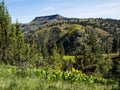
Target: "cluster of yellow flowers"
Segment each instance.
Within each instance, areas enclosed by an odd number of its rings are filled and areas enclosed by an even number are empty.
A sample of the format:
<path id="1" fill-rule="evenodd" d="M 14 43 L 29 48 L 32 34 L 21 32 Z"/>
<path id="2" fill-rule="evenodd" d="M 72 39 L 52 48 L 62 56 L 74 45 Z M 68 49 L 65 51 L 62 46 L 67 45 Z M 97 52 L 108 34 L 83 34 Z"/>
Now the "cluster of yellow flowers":
<path id="1" fill-rule="evenodd" d="M 72 72 L 77 73 L 81 73 L 83 72 L 79 70 L 74 68 L 73 66 L 72 68 Z"/>

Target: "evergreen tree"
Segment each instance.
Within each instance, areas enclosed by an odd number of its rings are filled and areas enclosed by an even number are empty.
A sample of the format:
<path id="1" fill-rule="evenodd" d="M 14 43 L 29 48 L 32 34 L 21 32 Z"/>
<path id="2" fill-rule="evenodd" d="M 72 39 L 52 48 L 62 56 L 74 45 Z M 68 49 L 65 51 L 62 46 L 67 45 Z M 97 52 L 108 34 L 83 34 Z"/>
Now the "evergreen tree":
<path id="1" fill-rule="evenodd" d="M 116 71 L 119 77 L 119 80 L 120 78 L 119 74 L 120 76 L 120 50 L 119 52 L 119 58 L 118 58 L 116 67 L 117 67 Z"/>
<path id="2" fill-rule="evenodd" d="M 76 60 L 75 58 L 76 62 L 74 63 L 74 67 L 77 69 L 82 71 L 87 74 L 91 74 L 95 72 L 96 72 L 96 71 L 98 67 L 97 62 L 93 53 L 91 53 L 91 49 L 85 44 L 84 43 L 81 50 L 79 50 L 81 51 L 76 54 Z"/>
<path id="3" fill-rule="evenodd" d="M 45 43 L 43 41 L 41 44 L 42 50 L 41 48 L 42 55 L 44 59 L 48 59 L 49 53 L 48 52 L 48 48 L 47 48 Z"/>
<path id="4" fill-rule="evenodd" d="M 119 83 L 119 90 L 120 88 L 120 58 L 117 62 L 116 69 L 117 67 L 116 71 L 116 75 Z"/>
<path id="5" fill-rule="evenodd" d="M 34 63 L 36 60 L 37 55 L 38 51 L 37 53 L 37 48 L 36 48 L 34 39 L 33 36 L 30 44 L 27 44 L 27 49 L 28 47 L 27 51 L 28 49 L 27 54 L 29 55 L 27 59 L 28 59 L 30 64 L 34 65 Z"/>
<path id="6" fill-rule="evenodd" d="M 49 63 L 51 64 L 52 68 L 58 70 L 58 69 L 62 69 L 62 59 L 63 57 L 59 54 L 59 50 L 56 44 L 54 44 L 54 46 L 52 50 L 52 55 L 50 57 Z"/>
<path id="7" fill-rule="evenodd" d="M 6 63 L 15 64 L 16 62 L 19 63 L 17 62 L 21 63 L 26 60 L 26 51 L 27 49 L 25 47 L 26 45 L 24 41 L 24 37 L 23 37 L 21 29 L 20 24 L 16 23 L 17 24 L 11 24 L 11 19 L 7 10 L 4 3 L 4 0 L 0 3 L 0 60 Z"/>
<path id="8" fill-rule="evenodd" d="M 21 30 L 21 29 L 20 25 L 17 21 L 15 27 L 16 25 L 16 52 L 17 50 L 16 57 L 16 61 L 17 59 L 20 64 L 26 60 L 25 56 L 26 58 L 26 51 L 24 38 Z"/>
<path id="9" fill-rule="evenodd" d="M 41 47 L 40 42 L 37 47 L 37 54 L 36 58 L 37 56 L 35 63 L 37 67 L 43 67 L 43 69 L 46 65 L 45 66 L 46 62 L 46 61 L 43 57 L 41 51 Z"/>
<path id="10" fill-rule="evenodd" d="M 101 40 L 95 32 L 96 31 L 92 31 L 88 38 L 88 45 L 89 45 L 91 49 L 91 53 L 93 53 L 93 54 L 92 58 L 93 56 L 95 60 L 96 58 L 96 63 L 98 67 L 97 66 L 97 70 L 96 70 L 99 74 L 104 75 L 106 76 L 112 68 L 112 64 L 113 64 L 111 59 L 109 58 L 111 57 L 104 58 L 102 55 L 103 51 L 104 53 L 102 41 Z"/>
<path id="11" fill-rule="evenodd" d="M 61 41 L 59 45 L 60 51 L 60 53 L 63 57 L 65 53 L 64 48 L 62 42 Z"/>
<path id="12" fill-rule="evenodd" d="M 15 57 L 16 55 L 16 51 L 17 53 L 16 48 L 16 44 L 17 46 L 16 41 L 17 41 L 16 38 L 16 27 L 14 23 L 11 27 L 12 34 L 11 32 L 9 39 L 11 39 L 8 41 L 12 43 L 8 46 L 8 51 L 9 55 L 8 59 L 10 64 L 14 64 L 15 66 L 16 61 Z"/>
<path id="13" fill-rule="evenodd" d="M 76 59 L 74 60 L 76 60 L 74 64 L 74 67 L 77 69 L 82 71 L 87 74 L 93 74 L 102 76 L 108 74 L 109 70 L 112 69 L 112 60 L 109 58 L 104 59 L 104 58 L 101 53 L 97 53 L 100 51 L 97 51 L 97 46 L 94 53 L 93 50 L 94 49 L 90 46 L 84 43 L 82 46 L 82 49 L 78 50 L 79 51 L 76 55 Z"/>
<path id="14" fill-rule="evenodd" d="M 28 58 L 30 64 L 32 64 L 34 66 L 39 67 L 43 67 L 45 62 L 45 61 L 41 52 L 42 52 L 42 50 L 40 42 L 38 40 L 38 44 L 36 44 L 35 39 L 34 35 L 33 37 L 32 35 L 31 43 L 27 45 L 28 51 L 27 51 L 29 56 L 29 60 Z M 37 39 L 36 40 L 37 42 Z"/>
<path id="15" fill-rule="evenodd" d="M 11 25 L 11 29 L 12 33 L 10 34 L 9 39 L 10 45 L 8 47 L 9 58 L 8 59 L 10 64 L 14 64 L 15 65 L 19 63 L 19 65 L 23 63 L 22 62 L 30 61 L 28 60 L 29 58 L 29 54 L 30 50 L 29 45 L 25 43 L 24 38 L 22 33 L 20 24 L 17 22 L 16 23 L 16 24 Z"/>
<path id="16" fill-rule="evenodd" d="M 113 77 L 119 82 L 119 90 L 120 88 L 120 54 L 119 57 L 115 60 L 114 61 L 113 73 Z"/>
<path id="17" fill-rule="evenodd" d="M 11 32 L 12 34 L 11 29 L 11 20 L 7 10 L 4 3 L 4 0 L 0 3 L 0 39 L 1 37 L 0 41 L 0 45 L 1 43 L 0 48 L 0 59 L 6 63 L 8 63 L 8 55 L 9 57 L 8 48 L 11 43 L 10 40 L 10 37 L 9 39 Z"/>
<path id="18" fill-rule="evenodd" d="M 99 37 L 98 39 L 97 33 L 96 35 L 95 31 L 91 31 L 90 35 L 88 37 L 87 44 L 91 47 L 91 51 L 96 54 L 99 53 L 99 54 L 102 53 L 102 49 L 103 50 L 101 45 L 101 41 Z"/>

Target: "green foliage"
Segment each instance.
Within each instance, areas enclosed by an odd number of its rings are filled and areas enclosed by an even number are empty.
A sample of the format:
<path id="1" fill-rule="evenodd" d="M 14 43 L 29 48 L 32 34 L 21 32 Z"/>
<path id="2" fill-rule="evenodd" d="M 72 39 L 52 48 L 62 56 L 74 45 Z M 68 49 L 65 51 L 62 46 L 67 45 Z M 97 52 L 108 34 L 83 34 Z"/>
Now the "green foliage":
<path id="1" fill-rule="evenodd" d="M 63 56 L 63 59 L 66 60 L 73 60 L 71 61 L 75 62 L 75 56 Z"/>
<path id="2" fill-rule="evenodd" d="M 3 0 L 0 4 L 0 60 L 1 60 L 7 63 L 9 58 L 9 54 L 8 51 L 9 53 L 8 47 L 11 43 L 10 41 L 10 37 L 9 39 L 11 32 L 12 34 L 11 29 L 11 24 L 10 17 L 6 8 L 5 7 L 4 1 Z"/>
<path id="3" fill-rule="evenodd" d="M 63 63 L 62 57 L 59 53 L 58 49 L 56 45 L 57 44 L 55 44 L 52 50 L 52 55 L 50 57 L 50 61 L 49 61 L 52 66 L 52 68 L 56 69 L 57 70 L 61 69 L 62 67 L 62 61 Z"/>
<path id="4" fill-rule="evenodd" d="M 120 88 L 120 58 L 119 58 L 114 61 L 113 72 L 112 71 L 114 79 L 119 82 L 119 90 Z"/>
<path id="5" fill-rule="evenodd" d="M 11 24 L 10 17 L 6 8 L 5 7 L 4 2 L 3 0 L 1 4 L 0 2 L 0 60 L 5 63 L 13 65 L 22 66 L 23 64 L 32 63 L 30 64 L 35 64 L 36 67 L 36 62 L 39 62 L 40 58 L 41 57 L 42 57 L 41 52 L 39 47 L 35 45 L 35 42 L 30 43 L 26 43 L 21 29 L 21 26 L 17 21 L 16 24 Z M 40 59 L 42 60 L 44 59 Z"/>
<path id="6" fill-rule="evenodd" d="M 22 64 L 23 61 L 24 63 L 27 59 L 26 58 L 26 50 L 27 50 L 26 46 L 22 33 L 20 25 L 17 23 L 16 23 L 15 27 L 16 25 L 16 52 L 17 50 L 16 55 L 16 60 L 15 60 L 17 63 L 17 59 L 19 63 Z M 28 53 L 27 52 L 27 54 L 28 54 Z"/>
<path id="7" fill-rule="evenodd" d="M 14 65 L 18 63 L 21 64 L 23 64 L 21 63 L 27 60 L 26 57 L 27 57 L 26 54 L 27 50 L 26 45 L 24 41 L 24 38 L 22 33 L 20 24 L 18 24 L 18 22 L 15 24 L 11 24 L 11 22 L 10 17 L 6 8 L 5 7 L 4 1 L 3 0 L 1 4 L 0 2 L 0 39 L 1 37 L 0 42 L 0 60 L 6 63 L 14 64 Z"/>
<path id="8" fill-rule="evenodd" d="M 88 44 L 91 48 L 91 52 L 96 53 L 94 54 L 99 54 L 97 53 L 101 54 L 103 49 L 102 49 L 100 37 L 99 39 L 96 32 L 95 34 L 95 31 L 92 31 L 90 35 L 89 33 L 88 42 Z"/>
<path id="9" fill-rule="evenodd" d="M 107 74 L 108 74 L 109 70 L 113 69 L 112 68 L 112 60 L 108 57 L 109 58 L 104 58 L 101 53 L 102 53 L 102 49 L 100 43 L 100 42 L 94 33 L 93 32 L 93 36 L 92 33 L 89 37 L 87 43 L 88 41 L 88 46 L 85 42 L 85 44 L 83 44 L 82 48 L 79 49 L 78 47 L 79 52 L 77 53 L 76 57 L 75 61 L 76 60 L 74 64 L 74 67 L 78 69 L 79 70 L 80 70 L 85 73 L 90 75 L 91 74 L 97 75 L 101 75 L 103 76 Z"/>
<path id="10" fill-rule="evenodd" d="M 113 87 L 116 88 L 118 87 L 117 82 L 113 80 L 108 80 L 101 77 L 97 77 L 93 76 L 92 75 L 88 76 L 87 75 L 83 73 L 78 71 L 79 72 L 70 72 L 72 71 L 63 72 L 51 70 L 47 71 L 44 70 L 39 68 L 40 69 L 30 67 L 24 68 L 19 68 L 8 65 L 0 65 L 2 66 L 0 70 L 1 74 L 0 72 L 0 88 L 4 90 L 10 90 L 17 89 L 19 90 L 19 88 L 23 90 L 30 90 L 43 89 L 48 88 L 48 90 L 51 88 L 53 90 L 53 88 L 56 89 L 56 88 L 59 89 L 63 88 L 63 90 L 66 88 L 69 88 L 69 85 L 73 87 L 69 90 L 80 89 L 82 88 L 82 90 L 87 89 L 89 88 L 90 90 L 97 89 L 95 90 L 104 89 L 112 89 Z M 83 87 L 80 86 L 83 85 Z"/>
<path id="11" fill-rule="evenodd" d="M 120 74 L 120 59 L 118 59 L 117 62 L 116 69 L 117 67 L 116 71 L 119 76 Z"/>
<path id="12" fill-rule="evenodd" d="M 113 63 L 112 58 L 111 60 L 108 56 L 107 58 L 101 58 L 99 62 L 98 61 L 99 66 L 98 70 L 99 68 L 99 72 L 102 76 L 103 74 L 103 77 L 105 77 L 109 78 L 112 72 L 111 71 L 113 67 Z M 99 57 L 98 58 L 99 60 Z"/>
<path id="13" fill-rule="evenodd" d="M 78 70 L 82 70 L 84 73 L 89 74 L 95 73 L 98 68 L 97 62 L 98 64 L 98 62 L 94 55 L 94 53 L 93 55 L 90 49 L 87 45 L 84 44 L 81 51 L 76 55 L 76 61 L 74 65 L 74 67 L 78 69 Z"/>

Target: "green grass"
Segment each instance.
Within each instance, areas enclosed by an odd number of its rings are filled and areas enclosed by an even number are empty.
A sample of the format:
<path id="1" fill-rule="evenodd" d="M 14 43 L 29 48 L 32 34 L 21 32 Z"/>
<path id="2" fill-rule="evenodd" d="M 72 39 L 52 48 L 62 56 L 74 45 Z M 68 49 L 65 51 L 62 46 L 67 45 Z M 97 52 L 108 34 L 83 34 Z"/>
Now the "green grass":
<path id="1" fill-rule="evenodd" d="M 109 54 L 102 54 L 104 58 L 110 57 L 111 58 L 115 58 L 119 57 L 119 53 L 113 53 Z M 63 59 L 66 60 L 73 60 L 71 61 L 75 62 L 75 56 L 63 56 Z"/>
<path id="2" fill-rule="evenodd" d="M 48 71 L 46 71 L 42 69 L 30 68 L 24 68 L 20 69 L 16 67 L 8 65 L 1 65 L 0 68 L 0 90 L 111 90 L 113 88 L 117 88 L 117 82 L 112 80 L 108 80 L 101 77 L 88 76 L 81 72 L 75 72 L 77 73 L 69 72 L 60 72 L 52 70 Z"/>
<path id="3" fill-rule="evenodd" d="M 73 60 L 71 61 L 75 62 L 75 56 L 63 56 L 63 59 L 66 60 Z"/>
<path id="4" fill-rule="evenodd" d="M 71 34 L 72 32 L 76 31 L 85 32 L 85 30 L 83 26 L 76 24 L 63 24 L 62 26 L 56 25 L 58 26 L 45 27 L 42 29 L 35 32 L 35 35 L 39 35 L 38 34 L 45 31 L 46 30 L 50 30 L 55 27 L 61 28 L 60 29 L 60 30 L 66 33 L 67 33 L 67 32 Z M 64 30 L 66 26 L 67 28 L 68 26 L 67 30 Z"/>
<path id="5" fill-rule="evenodd" d="M 70 34 L 74 32 L 75 31 L 85 32 L 85 30 L 83 26 L 77 24 L 73 24 L 68 26 L 70 27 L 68 29 Z"/>
<path id="6" fill-rule="evenodd" d="M 58 80 L 54 81 L 50 81 L 43 79 L 38 78 L 36 77 L 32 78 L 28 77 L 24 78 L 13 77 L 15 78 L 9 77 L 5 78 L 0 78 L 0 90 L 111 90 L 112 88 L 112 86 L 108 86 L 103 84 L 94 84 L 82 82 L 78 83 L 79 82 L 73 82 L 73 83 L 65 81 Z"/>
<path id="7" fill-rule="evenodd" d="M 108 57 L 113 58 L 115 58 L 119 57 L 119 53 L 113 53 L 109 54 L 102 54 L 104 58 Z"/>

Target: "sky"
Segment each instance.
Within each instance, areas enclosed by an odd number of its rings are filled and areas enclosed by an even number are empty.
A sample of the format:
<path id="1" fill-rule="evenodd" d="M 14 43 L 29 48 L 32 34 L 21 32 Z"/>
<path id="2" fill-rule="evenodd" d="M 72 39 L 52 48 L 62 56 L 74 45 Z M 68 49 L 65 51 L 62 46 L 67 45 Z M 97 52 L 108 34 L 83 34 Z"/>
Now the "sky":
<path id="1" fill-rule="evenodd" d="M 12 18 L 12 22 L 15 22 L 16 20 L 16 19 L 21 23 L 28 23 L 34 19 L 35 17 L 42 16 L 57 14 L 59 14 L 66 17 L 69 17 L 74 18 L 72 17 L 81 18 L 107 18 L 120 19 L 120 0 L 4 0 L 10 14 Z M 0 0 L 1 1 L 3 0 Z"/>

